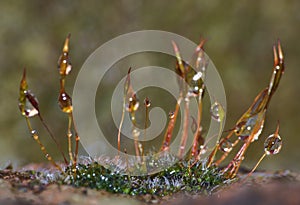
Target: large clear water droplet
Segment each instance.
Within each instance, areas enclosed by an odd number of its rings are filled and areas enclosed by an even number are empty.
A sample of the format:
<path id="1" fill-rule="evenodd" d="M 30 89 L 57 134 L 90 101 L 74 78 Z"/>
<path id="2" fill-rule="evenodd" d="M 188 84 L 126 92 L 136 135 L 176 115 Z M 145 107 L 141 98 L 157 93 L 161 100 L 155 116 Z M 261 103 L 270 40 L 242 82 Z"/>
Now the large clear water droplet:
<path id="1" fill-rule="evenodd" d="M 191 97 L 196 97 L 203 94 L 204 90 L 204 86 L 203 81 L 201 77 L 203 76 L 202 72 L 198 72 L 196 73 L 190 77 L 189 77 L 188 81 L 190 88 L 189 86 L 188 96 Z"/>
<path id="2" fill-rule="evenodd" d="M 221 104 L 217 102 L 216 102 L 212 104 L 210 109 L 211 117 L 218 122 L 221 122 L 224 118 L 224 114 L 225 116 L 224 110 Z"/>
<path id="3" fill-rule="evenodd" d="M 258 139 L 262 131 L 264 126 L 265 112 L 266 111 L 264 111 L 245 119 L 237 124 L 235 130 L 236 135 L 242 140 L 248 139 L 247 138 L 251 135 L 253 135 L 253 141 Z"/>
<path id="4" fill-rule="evenodd" d="M 273 155 L 279 153 L 282 147 L 282 141 L 281 137 L 277 134 L 273 134 L 271 135 L 265 140 L 264 145 L 264 149 L 266 154 L 269 155 Z"/>
<path id="5" fill-rule="evenodd" d="M 21 109 L 22 115 L 23 115 L 27 117 L 33 117 L 39 114 L 38 101 L 36 97 L 28 90 L 26 90 L 25 92 L 24 90 L 25 98 L 25 103 L 23 99 L 23 101 L 19 103 L 20 111 Z"/>

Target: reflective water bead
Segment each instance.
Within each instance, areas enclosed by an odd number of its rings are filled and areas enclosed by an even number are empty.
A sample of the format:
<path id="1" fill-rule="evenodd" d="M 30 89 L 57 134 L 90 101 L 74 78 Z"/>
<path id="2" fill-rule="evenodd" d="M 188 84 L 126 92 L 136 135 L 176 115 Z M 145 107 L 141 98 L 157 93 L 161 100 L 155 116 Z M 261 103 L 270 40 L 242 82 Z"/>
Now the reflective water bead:
<path id="1" fill-rule="evenodd" d="M 170 111 L 168 115 L 170 119 L 173 119 L 175 115 L 175 114 L 172 110 L 171 113 Z"/>
<path id="2" fill-rule="evenodd" d="M 63 90 L 61 90 L 59 96 L 59 100 L 58 98 L 59 105 L 62 111 L 66 113 L 71 113 L 73 109 L 72 102 L 72 100 L 70 96 Z"/>
<path id="3" fill-rule="evenodd" d="M 226 140 L 222 142 L 220 146 L 221 151 L 225 152 L 226 153 L 230 152 L 232 150 L 233 146 L 233 144 L 228 140 Z"/>
<path id="4" fill-rule="evenodd" d="M 65 76 L 69 74 L 71 72 L 72 66 L 69 57 L 69 48 L 70 34 L 69 34 L 66 39 L 64 43 L 64 44 L 61 56 L 59 57 L 58 64 L 59 72 L 61 76 Z"/>
<path id="5" fill-rule="evenodd" d="M 199 154 L 202 155 L 206 153 L 208 148 L 207 147 L 206 145 L 201 145 L 200 147 Z"/>
<path id="6" fill-rule="evenodd" d="M 264 149 L 266 154 L 269 155 L 273 155 L 279 153 L 282 147 L 282 140 L 280 136 L 276 133 L 271 135 L 265 140 L 264 145 Z"/>
<path id="7" fill-rule="evenodd" d="M 134 138 L 138 138 L 140 136 L 140 132 L 136 129 L 133 129 L 133 136 Z"/>
<path id="8" fill-rule="evenodd" d="M 36 130 L 31 130 L 31 134 L 34 139 L 37 140 L 38 139 L 38 135 Z"/>
<path id="9" fill-rule="evenodd" d="M 221 122 L 223 120 L 224 116 L 225 115 L 224 110 L 221 104 L 217 102 L 216 102 L 212 104 L 210 109 L 211 117 L 218 122 Z"/>
<path id="10" fill-rule="evenodd" d="M 137 111 L 137 110 L 139 107 L 139 101 L 136 96 L 136 94 L 134 94 L 130 97 L 129 97 L 128 101 L 129 101 L 126 107 L 126 109 L 128 112 L 132 112 Z"/>
<path id="11" fill-rule="evenodd" d="M 151 105 L 151 104 L 150 100 L 147 96 L 144 101 L 144 105 L 147 107 L 150 107 Z"/>
<path id="12" fill-rule="evenodd" d="M 246 140 L 250 135 L 253 135 L 253 141 L 258 139 L 262 131 L 264 126 L 265 112 L 266 111 L 262 111 L 262 112 L 245 119 L 237 124 L 235 130 L 236 135 L 242 140 Z"/>

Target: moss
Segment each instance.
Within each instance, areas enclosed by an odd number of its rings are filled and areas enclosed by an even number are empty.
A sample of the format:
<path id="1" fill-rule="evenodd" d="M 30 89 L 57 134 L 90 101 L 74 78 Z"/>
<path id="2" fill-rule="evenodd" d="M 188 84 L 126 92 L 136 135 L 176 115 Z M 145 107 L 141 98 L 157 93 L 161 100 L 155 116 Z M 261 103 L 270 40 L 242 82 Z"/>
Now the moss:
<path id="1" fill-rule="evenodd" d="M 78 164 L 77 169 L 72 171 L 72 167 L 67 168 L 66 173 L 70 174 L 65 178 L 64 183 L 71 184 L 77 187 L 87 187 L 99 190 L 105 190 L 109 192 L 133 195 L 143 195 L 148 194 L 160 196 L 165 196 L 181 191 L 192 193 L 200 193 L 209 194 L 221 185 L 228 182 L 221 172 L 215 167 L 205 167 L 203 162 L 197 162 L 194 166 L 190 167 L 188 162 L 186 161 L 177 162 L 172 166 L 158 173 L 144 176 L 135 176 L 125 175 L 107 168 L 94 161 L 94 162 L 87 164 Z"/>

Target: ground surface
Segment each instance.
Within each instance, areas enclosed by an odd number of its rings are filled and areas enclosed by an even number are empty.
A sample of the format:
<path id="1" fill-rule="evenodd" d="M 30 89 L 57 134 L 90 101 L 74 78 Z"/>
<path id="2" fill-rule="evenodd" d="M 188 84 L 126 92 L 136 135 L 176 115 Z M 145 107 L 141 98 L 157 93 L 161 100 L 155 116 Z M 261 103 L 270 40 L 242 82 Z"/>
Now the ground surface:
<path id="1" fill-rule="evenodd" d="M 126 205 L 127 204 L 134 205 L 151 203 L 152 204 L 197 204 L 236 205 L 240 204 L 247 205 L 275 205 L 279 204 L 294 205 L 300 205 L 300 178 L 299 174 L 293 173 L 286 171 L 272 173 L 262 172 L 254 173 L 252 177 L 246 182 L 241 183 L 237 182 L 227 187 L 224 187 L 216 192 L 211 196 L 204 196 L 196 195 L 190 196 L 184 193 L 180 193 L 163 198 L 148 195 L 146 196 L 133 197 L 108 193 L 104 191 L 100 191 L 84 188 L 76 188 L 71 186 L 55 184 L 50 184 L 46 185 L 32 177 L 32 171 L 13 171 L 9 169 L 0 170 L 0 204 L 11 205 L 16 204 L 20 205 L 43 204 L 75 205 L 84 204 Z M 240 177 L 246 176 L 241 174 Z"/>

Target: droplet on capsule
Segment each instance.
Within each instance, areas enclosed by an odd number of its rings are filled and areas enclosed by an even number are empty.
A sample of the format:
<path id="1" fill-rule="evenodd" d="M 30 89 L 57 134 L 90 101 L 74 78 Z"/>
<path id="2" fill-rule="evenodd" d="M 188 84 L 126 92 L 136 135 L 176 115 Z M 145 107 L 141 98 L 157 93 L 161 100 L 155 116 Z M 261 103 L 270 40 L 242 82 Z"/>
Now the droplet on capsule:
<path id="1" fill-rule="evenodd" d="M 224 116 L 224 110 L 221 104 L 217 102 L 214 102 L 211 106 L 210 110 L 211 116 L 212 118 L 218 122 L 221 122 L 223 120 Z"/>
<path id="2" fill-rule="evenodd" d="M 176 114 L 172 111 L 170 111 L 168 115 L 169 117 L 169 119 L 173 119 L 175 115 Z"/>
<path id="3" fill-rule="evenodd" d="M 206 153 L 208 149 L 206 145 L 202 145 L 198 148 L 201 148 L 199 150 L 199 154 L 202 155 L 204 155 Z"/>
<path id="4" fill-rule="evenodd" d="M 267 155 L 271 155 L 278 154 L 280 151 L 282 147 L 282 141 L 281 137 L 277 134 L 276 133 L 271 135 L 265 140 L 264 144 L 264 148 L 265 152 Z"/>
<path id="5" fill-rule="evenodd" d="M 64 43 L 64 44 L 61 56 L 59 57 L 58 64 L 59 72 L 61 76 L 65 76 L 69 74 L 71 72 L 72 68 L 72 67 L 69 56 L 69 48 L 70 34 L 69 34 L 66 39 Z"/>
<path id="6" fill-rule="evenodd" d="M 72 100 L 70 96 L 63 90 L 61 90 L 59 96 L 58 102 L 61 109 L 64 113 L 71 113 L 73 109 L 72 102 Z"/>
<path id="7" fill-rule="evenodd" d="M 232 149 L 233 148 L 233 144 L 228 140 L 226 140 L 222 142 L 220 146 L 221 151 L 226 152 L 224 153 L 229 153 Z"/>
<path id="8" fill-rule="evenodd" d="M 144 100 L 144 104 L 147 108 L 151 106 L 151 103 L 149 98 L 147 96 Z"/>
<path id="9" fill-rule="evenodd" d="M 126 110 L 129 112 L 133 112 L 137 111 L 137 110 L 139 107 L 139 101 L 135 93 L 130 97 L 129 97 L 128 101 L 129 101 L 126 107 Z"/>

